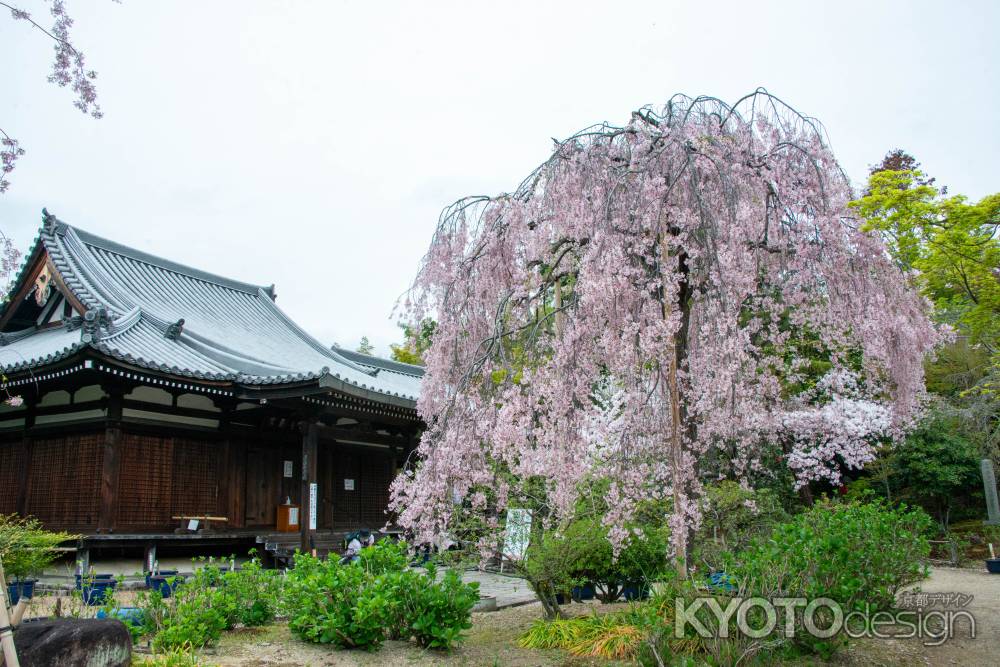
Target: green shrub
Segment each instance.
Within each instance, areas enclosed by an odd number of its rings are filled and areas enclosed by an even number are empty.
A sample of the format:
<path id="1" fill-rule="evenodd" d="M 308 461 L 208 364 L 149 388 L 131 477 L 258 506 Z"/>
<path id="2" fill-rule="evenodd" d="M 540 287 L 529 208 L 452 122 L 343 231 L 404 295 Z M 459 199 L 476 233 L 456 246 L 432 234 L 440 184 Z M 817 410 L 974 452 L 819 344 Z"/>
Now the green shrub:
<path id="1" fill-rule="evenodd" d="M 245 563 L 239 570 L 224 573 L 221 578 L 221 586 L 233 602 L 228 606 L 227 627 L 230 628 L 237 624 L 249 627 L 264 625 L 274 620 L 281 603 L 281 575 L 275 570 L 264 570 L 259 561 L 255 558 Z"/>
<path id="2" fill-rule="evenodd" d="M 387 601 L 371 588 L 373 577 L 363 568 L 350 565 L 342 566 L 333 558 L 323 562 L 306 554 L 296 554 L 294 569 L 288 574 L 287 591 L 288 602 L 292 612 L 289 621 L 291 631 L 304 640 L 317 643 L 330 643 L 344 647 L 372 649 L 378 647 L 384 639 L 384 626 L 387 619 Z"/>
<path id="3" fill-rule="evenodd" d="M 479 600 L 478 583 L 465 584 L 455 570 L 446 571 L 440 581 L 436 581 L 436 568 L 432 565 L 427 567 L 425 574 L 409 570 L 399 574 L 411 580 L 403 587 L 409 594 L 403 605 L 403 613 L 399 616 L 400 627 L 397 631 L 400 636 L 412 636 L 423 648 L 449 649 L 460 640 L 461 631 L 471 628 L 471 610 Z"/>
<path id="4" fill-rule="evenodd" d="M 322 561 L 307 555 L 297 554 L 294 568 L 287 576 L 286 601 L 291 611 L 289 625 L 293 633 L 307 641 L 333 644 L 348 648 L 376 649 L 387 637 L 407 640 L 413 637 L 423 648 L 448 649 L 458 642 L 462 631 L 471 627 L 471 610 L 478 600 L 478 584 L 463 584 L 457 572 L 449 570 L 438 580 L 436 568 L 432 565 L 425 571 L 407 570 L 406 546 L 382 542 L 362 551 L 361 558 L 355 564 L 341 565 L 334 559 Z"/>
<path id="5" fill-rule="evenodd" d="M 281 576 L 277 571 L 264 569 L 255 557 L 236 571 L 223 572 L 216 561 L 210 560 L 178 586 L 170 598 L 165 599 L 156 591 L 138 593 L 137 603 L 144 611 L 143 633 L 153 635 L 153 645 L 158 651 L 189 647 L 199 648 L 218 639 L 222 632 L 238 625 L 249 626 L 263 625 L 273 620 L 280 604 L 281 592 Z"/>
<path id="6" fill-rule="evenodd" d="M 523 566 L 526 577 L 545 607 L 550 619 L 560 614 L 555 595 L 560 594 L 568 597 L 572 587 L 589 583 L 599 584 L 598 596 L 605 602 L 612 602 L 619 597 L 623 584 L 643 584 L 658 579 L 669 570 L 667 556 L 669 534 L 663 527 L 644 526 L 639 534 L 633 534 L 616 558 L 607 536 L 607 528 L 595 519 L 583 519 L 572 522 L 561 534 L 549 531 L 529 547 Z"/>
<path id="7" fill-rule="evenodd" d="M 362 549 L 356 564 L 365 569 L 369 574 L 376 576 L 384 573 L 404 570 L 409 565 L 409 557 L 406 543 L 401 541 L 394 541 L 384 538 L 377 543 L 374 547 Z"/>
<path id="8" fill-rule="evenodd" d="M 30 517 L 24 518 L 14 514 L 0 516 L 0 553 L 6 577 L 10 579 L 23 579 L 39 574 L 61 554 L 55 549 L 62 543 L 77 537 L 68 533 L 44 531 L 39 520 Z"/>
<path id="9" fill-rule="evenodd" d="M 789 522 L 776 526 L 769 538 L 754 541 L 728 569 L 744 587 L 752 591 L 763 587 L 780 592 L 787 596 L 812 598 L 825 597 L 835 600 L 847 610 L 863 608 L 866 603 L 874 609 L 884 609 L 892 606 L 898 589 L 927 577 L 925 561 L 929 553 L 927 534 L 933 524 L 927 514 L 918 508 L 892 508 L 882 503 L 855 503 L 835 504 L 822 501 Z"/>

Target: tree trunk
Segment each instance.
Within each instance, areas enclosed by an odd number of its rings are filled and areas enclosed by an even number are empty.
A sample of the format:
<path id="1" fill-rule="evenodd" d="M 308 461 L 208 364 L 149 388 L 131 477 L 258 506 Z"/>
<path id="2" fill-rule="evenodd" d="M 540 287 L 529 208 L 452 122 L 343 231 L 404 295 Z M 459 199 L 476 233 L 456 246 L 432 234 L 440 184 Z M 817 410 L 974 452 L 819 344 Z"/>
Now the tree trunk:
<path id="1" fill-rule="evenodd" d="M 674 521 L 675 527 L 687 524 L 681 517 L 685 498 L 683 470 L 683 429 L 687 430 L 689 436 L 693 436 L 694 425 L 686 422 L 686 410 L 682 401 L 682 394 L 679 384 L 678 369 L 682 367 L 687 353 L 690 318 L 690 286 L 688 282 L 689 269 L 686 254 L 682 251 L 672 256 L 665 236 L 661 243 L 661 267 L 668 267 L 671 261 L 676 261 L 677 270 L 681 277 L 678 287 L 677 304 L 681 317 L 680 325 L 670 345 L 666 387 L 670 409 L 670 460 L 672 476 L 673 513 L 679 520 Z M 688 536 L 685 528 L 685 535 L 674 536 L 676 569 L 680 578 L 688 578 Z M 661 286 L 661 300 L 664 319 L 669 319 L 674 304 L 668 303 L 665 290 Z M 665 277 L 667 271 L 661 270 L 661 278 Z"/>

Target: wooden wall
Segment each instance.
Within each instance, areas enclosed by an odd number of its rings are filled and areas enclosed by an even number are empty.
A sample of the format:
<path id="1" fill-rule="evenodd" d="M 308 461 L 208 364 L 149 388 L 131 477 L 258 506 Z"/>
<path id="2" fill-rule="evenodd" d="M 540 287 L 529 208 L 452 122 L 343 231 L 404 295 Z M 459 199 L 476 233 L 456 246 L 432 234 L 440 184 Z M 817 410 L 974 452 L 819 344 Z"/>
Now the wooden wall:
<path id="1" fill-rule="evenodd" d="M 241 436 L 216 434 L 170 434 L 168 429 L 130 426 L 123 423 L 115 447 L 106 442 L 114 431 L 99 424 L 79 432 L 27 437 L 11 432 L 0 446 L 0 513 L 22 513 L 35 516 L 51 529 L 85 533 L 97 532 L 102 505 L 101 486 L 110 466 L 116 473 L 114 501 L 105 503 L 106 524 L 116 533 L 171 532 L 178 524 L 171 516 L 208 514 L 228 516 L 230 528 L 270 528 L 275 525 L 277 506 L 287 497 L 299 504 L 302 456 L 299 436 L 290 434 L 274 438 L 248 433 Z M 394 461 L 387 450 L 323 442 L 319 443 L 319 529 L 368 527 L 376 529 L 385 524 Z M 107 452 L 117 452 L 118 463 L 106 467 Z M 292 461 L 292 477 L 284 477 L 284 461 Z M 353 480 L 353 490 L 345 488 L 344 479 Z"/>
<path id="2" fill-rule="evenodd" d="M 220 454 L 221 446 L 217 439 L 198 439 L 190 437 L 165 435 L 159 436 L 125 432 L 122 437 L 121 469 L 119 479 L 115 532 L 170 528 L 179 524 L 170 517 L 179 515 L 220 514 L 220 486 L 223 458 Z"/>
<path id="3" fill-rule="evenodd" d="M 104 430 L 94 430 L 86 433 L 35 438 L 29 442 L 22 438 L 8 440 L 0 444 L 0 513 L 8 514 L 14 512 L 35 516 L 51 529 L 88 532 L 96 529 L 99 509 L 99 489 L 103 464 Z"/>
<path id="4" fill-rule="evenodd" d="M 320 445 L 319 469 L 318 474 L 321 493 L 321 516 L 318 521 L 322 528 L 352 528 L 367 527 L 373 529 L 381 528 L 387 521 L 386 509 L 389 501 L 389 488 L 393 475 L 393 460 L 388 452 L 374 448 L 351 447 L 332 443 Z M 353 481 L 353 490 L 345 489 L 345 479 Z"/>
<path id="5" fill-rule="evenodd" d="M 245 526 L 250 527 L 274 527 L 277 519 L 277 506 L 290 497 L 293 503 L 299 503 L 301 484 L 301 445 L 297 442 L 288 442 L 280 443 L 261 441 L 247 441 L 245 447 L 246 451 L 245 484 Z M 292 461 L 292 477 L 284 477 L 284 461 Z"/>

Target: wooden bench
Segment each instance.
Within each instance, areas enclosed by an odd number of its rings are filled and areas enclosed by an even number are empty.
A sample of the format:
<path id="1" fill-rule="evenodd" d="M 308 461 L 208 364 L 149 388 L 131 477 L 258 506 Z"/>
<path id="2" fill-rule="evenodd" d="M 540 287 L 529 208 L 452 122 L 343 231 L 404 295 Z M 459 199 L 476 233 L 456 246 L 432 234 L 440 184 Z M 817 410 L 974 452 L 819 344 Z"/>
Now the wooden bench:
<path id="1" fill-rule="evenodd" d="M 174 531 L 177 534 L 183 534 L 191 532 L 195 532 L 201 534 L 214 532 L 211 526 L 211 522 L 220 523 L 228 523 L 228 517 L 205 515 L 181 515 L 170 517 L 176 521 L 180 521 L 180 527 Z M 199 526 L 196 531 L 192 531 L 188 526 L 190 521 L 199 521 Z M 201 525 L 204 521 L 204 526 Z"/>

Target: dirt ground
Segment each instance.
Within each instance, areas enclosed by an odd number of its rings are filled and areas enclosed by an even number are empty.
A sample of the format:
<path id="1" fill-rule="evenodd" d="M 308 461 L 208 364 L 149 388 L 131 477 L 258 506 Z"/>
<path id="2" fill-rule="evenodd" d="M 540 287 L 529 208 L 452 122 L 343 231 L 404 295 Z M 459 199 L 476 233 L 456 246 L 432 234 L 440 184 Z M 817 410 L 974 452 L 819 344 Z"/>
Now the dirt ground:
<path id="1" fill-rule="evenodd" d="M 474 614 L 473 626 L 461 648 L 447 654 L 426 651 L 406 642 L 387 642 L 378 653 L 366 653 L 311 646 L 292 638 L 284 623 L 260 630 L 229 633 L 215 650 L 204 655 L 205 661 L 227 667 L 241 665 L 254 667 L 357 666 L 490 665 L 521 667 L 607 665 L 611 663 L 570 657 L 562 651 L 541 651 L 521 649 L 515 641 L 542 612 L 536 603 L 494 612 Z M 829 665 L 902 667 L 921 666 L 978 666 L 1000 665 L 1000 577 L 971 569 L 935 568 L 930 578 L 910 591 L 930 594 L 963 593 L 973 599 L 960 609 L 968 610 L 976 620 L 976 638 L 970 639 L 968 625 L 957 624 L 955 636 L 939 646 L 927 646 L 924 639 L 857 639 L 835 656 Z M 590 605 L 573 605 L 569 608 L 578 613 L 590 613 Z M 818 663 L 797 661 L 796 665 Z"/>
<path id="2" fill-rule="evenodd" d="M 448 653 L 424 650 L 411 643 L 399 641 L 386 641 L 378 652 L 348 651 L 304 643 L 293 637 L 285 624 L 227 633 L 215 649 L 203 652 L 205 663 L 221 666 L 276 667 L 337 666 L 420 667 L 434 665 L 459 666 L 548 667 L 562 666 L 571 667 L 620 664 L 572 657 L 560 650 L 542 651 L 519 648 L 516 641 L 542 613 L 540 604 L 534 603 L 493 612 L 473 614 L 473 627 L 460 647 Z M 592 605 L 572 605 L 574 613 L 590 613 Z M 622 605 L 602 606 L 601 611 L 609 611 Z"/>
<path id="3" fill-rule="evenodd" d="M 379 652 L 348 651 L 308 644 L 293 637 L 284 622 L 261 628 L 225 633 L 219 644 L 202 652 L 201 657 L 206 665 L 263 667 L 350 666 L 412 666 L 441 665 L 452 666 L 573 667 L 614 664 L 604 661 L 575 658 L 559 650 L 544 651 L 521 649 L 516 641 L 543 612 L 538 602 L 494 612 L 473 614 L 473 626 L 460 648 L 446 654 L 424 650 L 411 643 L 387 641 Z M 976 620 L 976 638 L 972 639 L 964 622 L 956 627 L 955 636 L 939 646 L 924 645 L 927 639 L 855 639 L 829 663 L 814 660 L 794 661 L 794 667 L 817 664 L 853 667 L 870 666 L 900 667 L 923 666 L 978 666 L 1000 665 L 1000 577 L 978 569 L 934 568 L 930 577 L 912 590 L 930 595 L 960 593 L 973 598 L 964 606 L 951 608 L 969 611 Z M 574 604 L 566 608 L 575 613 L 590 613 L 594 610 L 609 611 L 622 605 Z"/>
<path id="4" fill-rule="evenodd" d="M 865 639 L 853 641 L 841 659 L 841 664 L 902 667 L 919 666 L 955 666 L 982 667 L 1000 665 L 1000 576 L 987 573 L 984 569 L 965 569 L 936 567 L 929 578 L 913 589 L 928 594 L 962 593 L 973 598 L 965 607 L 950 606 L 951 611 L 966 610 L 976 619 L 975 639 L 970 638 L 969 626 L 963 621 L 955 624 L 954 636 L 939 646 L 927 646 L 928 639 Z"/>

